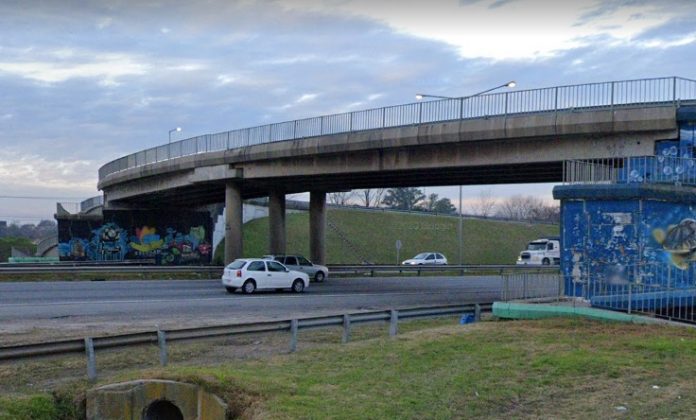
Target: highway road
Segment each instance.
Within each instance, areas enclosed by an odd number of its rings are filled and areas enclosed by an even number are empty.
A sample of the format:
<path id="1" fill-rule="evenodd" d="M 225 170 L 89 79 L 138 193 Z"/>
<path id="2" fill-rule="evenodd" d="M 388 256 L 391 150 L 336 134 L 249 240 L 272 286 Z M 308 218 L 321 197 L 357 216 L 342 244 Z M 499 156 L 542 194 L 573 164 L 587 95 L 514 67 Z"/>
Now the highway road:
<path id="1" fill-rule="evenodd" d="M 72 335 L 79 332 L 111 333 L 147 329 L 160 325 L 163 329 L 212 324 L 243 322 L 261 319 L 285 319 L 295 316 L 321 315 L 368 310 L 492 301 L 500 296 L 501 280 L 499 276 L 470 276 L 466 277 L 351 278 L 331 279 L 324 283 L 313 283 L 302 295 L 285 292 L 260 292 L 252 295 L 228 294 L 217 280 L 129 281 L 79 282 L 14 282 L 0 283 L 0 338 L 40 331 Z"/>

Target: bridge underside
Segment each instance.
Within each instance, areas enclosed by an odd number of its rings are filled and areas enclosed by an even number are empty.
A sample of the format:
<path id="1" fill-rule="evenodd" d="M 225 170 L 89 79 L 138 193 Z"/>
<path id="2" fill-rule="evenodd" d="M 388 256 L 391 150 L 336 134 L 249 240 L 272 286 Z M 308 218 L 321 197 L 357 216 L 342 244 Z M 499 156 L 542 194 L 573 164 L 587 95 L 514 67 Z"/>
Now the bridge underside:
<path id="1" fill-rule="evenodd" d="M 531 183 L 550 183 L 562 181 L 563 161 L 508 165 L 425 169 L 405 171 L 381 171 L 377 173 L 361 173 L 283 177 L 282 179 L 275 178 L 243 179 L 238 181 L 244 199 L 268 196 L 269 191 L 280 189 L 287 194 L 292 194 L 313 191 L 338 191 L 369 188 L 387 188 L 464 185 Z M 111 201 L 110 206 L 121 205 L 156 208 L 173 205 L 205 205 L 225 202 L 225 182 L 210 182 L 193 184 L 154 192 L 117 201 Z"/>

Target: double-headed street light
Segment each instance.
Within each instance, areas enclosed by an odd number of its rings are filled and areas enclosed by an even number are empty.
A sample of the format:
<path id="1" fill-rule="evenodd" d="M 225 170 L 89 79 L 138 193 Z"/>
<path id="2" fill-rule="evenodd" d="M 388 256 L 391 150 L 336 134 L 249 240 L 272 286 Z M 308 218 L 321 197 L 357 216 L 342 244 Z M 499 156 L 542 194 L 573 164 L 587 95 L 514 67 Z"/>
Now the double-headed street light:
<path id="1" fill-rule="evenodd" d="M 170 129 L 169 132 L 169 143 L 171 143 L 171 136 L 173 132 L 181 132 L 182 130 L 182 128 L 180 127 L 175 127 L 177 128 Z"/>
<path id="2" fill-rule="evenodd" d="M 463 101 L 504 87 L 513 88 L 517 85 L 515 81 L 511 81 L 506 83 L 471 95 L 459 97 L 451 97 L 438 95 L 422 94 L 416 94 L 416 99 L 421 100 L 425 98 L 444 99 L 453 99 L 461 101 L 462 113 L 463 111 Z M 459 264 L 463 265 L 463 222 L 462 199 L 462 185 L 459 185 L 459 224 L 458 228 L 459 232 Z"/>
<path id="3" fill-rule="evenodd" d="M 453 97 L 437 95 L 425 94 L 416 94 L 416 99 L 421 100 L 425 98 L 444 99 L 465 99 L 474 97 L 496 90 L 504 87 L 513 88 L 517 85 L 515 81 L 511 81 L 506 83 L 471 95 L 459 97 Z"/>

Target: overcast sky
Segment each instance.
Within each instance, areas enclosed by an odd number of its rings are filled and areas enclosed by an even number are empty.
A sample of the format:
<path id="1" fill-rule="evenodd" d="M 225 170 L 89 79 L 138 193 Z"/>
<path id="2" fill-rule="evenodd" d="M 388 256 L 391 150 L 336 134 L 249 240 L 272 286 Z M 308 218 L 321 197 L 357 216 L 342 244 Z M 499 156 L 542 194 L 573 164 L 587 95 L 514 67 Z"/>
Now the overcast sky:
<path id="1" fill-rule="evenodd" d="M 417 91 L 458 97 L 515 79 L 520 89 L 589 82 L 676 75 L 693 78 L 696 59 L 696 4 L 692 1 L 437 0 L 423 1 L 398 0 L 176 1 L 121 0 L 105 1 L 0 1 L 0 220 L 25 220 L 52 216 L 55 201 L 75 201 L 96 195 L 97 168 L 115 158 L 167 142 L 169 128 L 184 127 L 175 139 L 309 116 L 412 102 Z M 527 192 L 550 198 L 550 185 L 495 187 L 496 196 Z M 452 187 L 435 191 L 456 199 L 456 187 Z M 45 200 L 12 198 L 8 196 L 51 197 Z M 467 196 L 475 196 L 482 187 L 467 188 Z"/>

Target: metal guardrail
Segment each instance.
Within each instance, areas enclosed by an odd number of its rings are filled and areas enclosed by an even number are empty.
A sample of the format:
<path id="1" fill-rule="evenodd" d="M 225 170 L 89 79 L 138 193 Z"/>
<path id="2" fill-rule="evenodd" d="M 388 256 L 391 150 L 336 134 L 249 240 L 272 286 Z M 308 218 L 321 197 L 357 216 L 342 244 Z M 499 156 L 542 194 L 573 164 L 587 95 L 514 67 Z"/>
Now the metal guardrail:
<path id="1" fill-rule="evenodd" d="M 259 144 L 336 134 L 437 122 L 499 116 L 589 108 L 610 108 L 642 105 L 675 104 L 679 101 L 696 100 L 696 80 L 677 77 L 654 78 L 573 85 L 498 93 L 467 97 L 413 103 L 296 120 L 199 136 L 148 149 L 111 161 L 99 169 L 99 180 L 103 180 L 108 175 L 128 169 L 195 154 L 240 148 Z"/>
<path id="2" fill-rule="evenodd" d="M 140 263 L 103 265 L 99 264 L 51 263 L 28 263 L 26 264 L 0 264 L 0 274 L 33 274 L 56 273 L 70 274 L 85 273 L 110 273 L 114 272 L 133 273 L 177 273 L 194 271 L 211 275 L 221 275 L 224 266 L 170 266 L 144 265 Z M 488 271 L 499 273 L 506 271 L 523 272 L 558 272 L 559 266 L 504 265 L 419 265 L 415 266 L 407 265 L 328 265 L 330 274 L 352 274 L 369 273 L 373 276 L 377 273 L 415 273 L 420 274 L 424 272 L 458 272 L 462 273 Z"/>
<path id="3" fill-rule="evenodd" d="M 350 341 L 352 325 L 376 322 L 389 322 L 389 334 L 394 337 L 398 332 L 398 323 L 400 319 L 413 319 L 434 317 L 467 313 L 474 313 L 475 319 L 480 319 L 481 310 L 490 311 L 492 302 L 479 304 L 453 305 L 364 312 L 263 322 L 218 325 L 194 328 L 150 331 L 110 336 L 94 337 L 0 347 L 0 361 L 16 361 L 48 356 L 58 356 L 84 353 L 87 357 L 87 373 L 90 380 L 96 380 L 97 374 L 95 354 L 97 350 L 124 348 L 136 345 L 158 344 L 160 365 L 166 366 L 168 362 L 167 344 L 171 342 L 185 341 L 279 331 L 287 331 L 291 332 L 290 343 L 290 352 L 296 351 L 299 330 L 336 326 L 343 326 L 342 343 Z"/>
<path id="4" fill-rule="evenodd" d="M 564 184 L 653 184 L 696 185 L 696 158 L 677 157 L 677 148 L 675 146 L 658 156 L 647 156 L 597 159 L 571 160 L 564 162 L 563 176 Z"/>
<path id="5" fill-rule="evenodd" d="M 462 274 L 469 273 L 492 272 L 498 274 L 505 272 L 559 272 L 559 266 L 509 265 L 329 265 L 329 274 L 345 274 L 352 273 L 354 274 L 369 273 L 371 277 L 380 272 L 385 273 L 414 273 L 418 274 L 432 272 L 458 272 Z"/>

